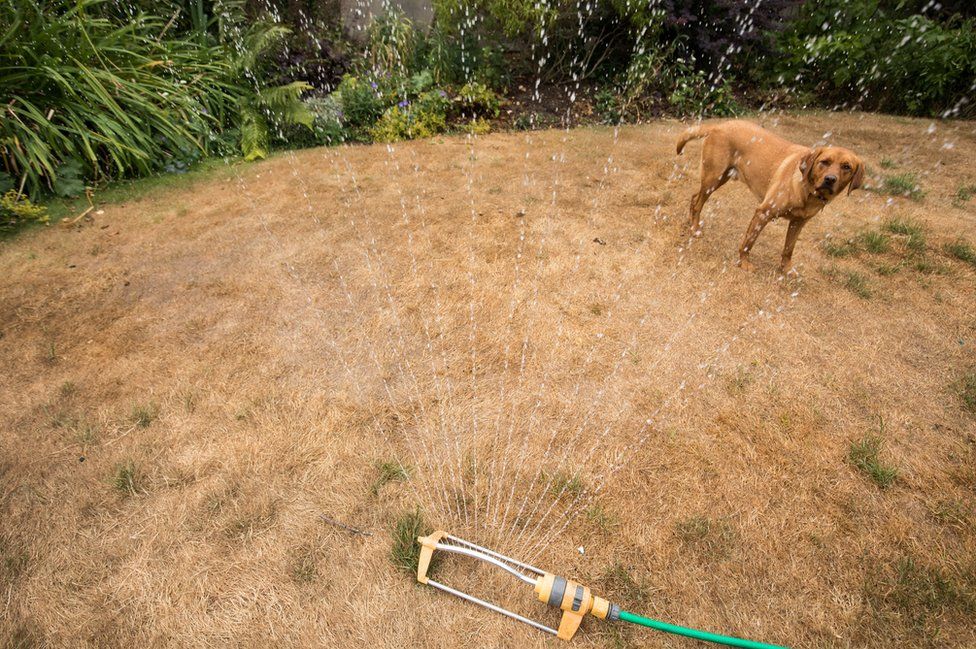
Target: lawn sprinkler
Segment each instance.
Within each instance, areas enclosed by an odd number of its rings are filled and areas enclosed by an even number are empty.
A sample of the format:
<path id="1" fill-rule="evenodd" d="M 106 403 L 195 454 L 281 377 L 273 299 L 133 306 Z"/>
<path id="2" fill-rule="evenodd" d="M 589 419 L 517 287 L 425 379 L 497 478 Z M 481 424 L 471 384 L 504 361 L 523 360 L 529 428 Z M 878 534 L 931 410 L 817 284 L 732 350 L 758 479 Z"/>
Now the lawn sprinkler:
<path id="1" fill-rule="evenodd" d="M 756 649 L 786 649 L 785 647 L 716 634 L 666 623 L 627 612 L 603 598 L 593 595 L 588 587 L 485 548 L 442 531 L 436 531 L 427 536 L 417 537 L 421 547 L 417 575 L 418 581 L 529 625 L 539 630 L 567 641 L 574 637 L 585 615 L 589 614 L 601 620 L 628 622 L 673 634 L 728 646 Z M 427 574 L 435 550 L 457 554 L 485 562 L 503 570 L 533 588 L 539 600 L 563 612 L 557 629 L 431 579 Z"/>

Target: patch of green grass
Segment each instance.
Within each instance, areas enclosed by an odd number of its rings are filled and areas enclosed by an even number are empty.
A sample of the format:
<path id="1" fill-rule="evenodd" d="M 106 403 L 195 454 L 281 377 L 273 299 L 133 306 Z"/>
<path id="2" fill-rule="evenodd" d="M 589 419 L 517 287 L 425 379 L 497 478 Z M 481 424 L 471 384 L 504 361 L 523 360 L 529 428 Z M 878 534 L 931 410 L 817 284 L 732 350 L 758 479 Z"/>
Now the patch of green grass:
<path id="1" fill-rule="evenodd" d="M 239 541 L 245 541 L 251 538 L 256 534 L 269 529 L 274 525 L 278 514 L 276 502 L 269 499 L 260 499 L 255 502 L 249 504 L 242 514 L 230 522 L 225 530 L 226 537 Z"/>
<path id="2" fill-rule="evenodd" d="M 567 496 L 574 498 L 581 496 L 585 489 L 585 485 L 578 474 L 571 474 L 565 471 L 561 470 L 551 476 L 550 493 L 555 497 Z M 542 478 L 546 479 L 547 477 L 544 473 Z"/>
<path id="3" fill-rule="evenodd" d="M 921 224 L 909 218 L 897 217 L 893 217 L 888 219 L 883 223 L 882 228 L 885 232 L 903 237 L 906 249 L 911 253 L 920 254 L 925 251 L 926 243 L 926 236 L 924 228 Z"/>
<path id="4" fill-rule="evenodd" d="M 123 463 L 117 464 L 111 480 L 113 488 L 124 497 L 135 495 L 141 490 L 140 481 L 140 477 L 133 462 L 129 461 Z"/>
<path id="5" fill-rule="evenodd" d="M 159 415 L 159 410 L 158 405 L 153 402 L 143 404 L 137 404 L 133 406 L 130 415 L 130 419 L 135 426 L 145 428 L 151 425 Z"/>
<path id="6" fill-rule="evenodd" d="M 937 263 L 924 255 L 914 256 L 912 260 L 912 268 L 918 272 L 924 274 L 944 274 L 948 271 L 946 267 Z"/>
<path id="7" fill-rule="evenodd" d="M 885 276 L 890 276 L 895 274 L 900 271 L 903 266 L 903 262 L 899 262 L 895 263 L 883 263 L 879 264 L 875 267 L 875 271 L 880 275 Z"/>
<path id="8" fill-rule="evenodd" d="M 634 578 L 626 567 L 616 560 L 612 565 L 608 566 L 600 578 L 600 582 L 604 592 L 609 594 L 625 608 L 629 606 L 640 606 L 650 601 L 650 592 L 644 583 Z"/>
<path id="9" fill-rule="evenodd" d="M 924 192 L 920 186 L 917 174 L 910 172 L 900 174 L 890 175 L 884 177 L 878 191 L 885 194 L 901 196 L 915 200 L 921 200 L 924 196 Z"/>
<path id="10" fill-rule="evenodd" d="M 604 312 L 604 306 L 598 303 L 594 303 L 589 305 L 588 309 L 591 314 L 598 316 Z"/>
<path id="11" fill-rule="evenodd" d="M 850 256 L 856 254 L 858 250 L 856 242 L 850 239 L 840 242 L 832 238 L 827 238 L 822 242 L 821 247 L 824 253 L 831 257 L 840 258 Z"/>
<path id="12" fill-rule="evenodd" d="M 709 554 L 723 555 L 727 553 L 735 539 L 735 533 L 731 526 L 724 520 L 712 519 L 702 516 L 695 516 L 676 522 L 675 527 L 675 532 L 680 541 L 685 545 L 696 548 Z"/>
<path id="13" fill-rule="evenodd" d="M 599 504 L 594 504 L 586 510 L 585 515 L 588 520 L 604 532 L 611 532 L 620 522 L 618 517 L 608 512 Z"/>
<path id="14" fill-rule="evenodd" d="M 897 165 L 892 159 L 885 157 L 880 160 L 880 167 L 884 169 L 894 169 Z"/>
<path id="15" fill-rule="evenodd" d="M 860 440 L 851 443 L 849 451 L 848 458 L 852 465 L 863 473 L 882 489 L 887 489 L 896 481 L 898 473 L 897 468 L 883 464 L 879 457 L 883 444 L 882 437 L 874 435 L 868 435 Z"/>
<path id="16" fill-rule="evenodd" d="M 871 254 L 882 254 L 888 252 L 890 248 L 890 237 L 882 232 L 873 230 L 862 233 L 857 239 L 864 249 Z"/>
<path id="17" fill-rule="evenodd" d="M 94 426 L 89 423 L 81 423 L 75 427 L 75 442 L 83 446 L 90 446 L 95 442 L 96 436 L 96 431 Z"/>
<path id="18" fill-rule="evenodd" d="M 61 399 L 69 399 L 77 393 L 77 385 L 70 381 L 64 381 L 60 386 L 58 390 L 58 394 Z"/>
<path id="19" fill-rule="evenodd" d="M 872 292 L 865 277 L 861 274 L 855 271 L 843 271 L 844 278 L 843 283 L 846 288 L 862 299 L 870 299 L 872 296 Z"/>
<path id="20" fill-rule="evenodd" d="M 958 385 L 958 393 L 964 408 L 972 414 L 976 414 L 976 369 L 972 369 L 963 374 Z"/>
<path id="21" fill-rule="evenodd" d="M 379 461 L 375 464 L 378 474 L 371 487 L 371 492 L 374 496 L 377 495 L 382 487 L 392 482 L 400 482 L 408 480 L 410 476 L 410 467 L 402 464 L 396 459 L 391 461 Z"/>
<path id="22" fill-rule="evenodd" d="M 938 624 L 940 619 L 951 613 L 967 617 L 976 614 L 976 573 L 971 569 L 965 571 L 924 564 L 910 556 L 903 556 L 893 562 L 877 565 L 865 584 L 867 599 L 876 610 L 889 611 L 905 617 L 915 628 L 927 628 Z M 932 632 L 938 632 L 936 627 Z"/>
<path id="23" fill-rule="evenodd" d="M 316 560 L 312 553 L 306 550 L 301 552 L 294 560 L 290 570 L 290 574 L 293 581 L 298 584 L 308 584 L 315 581 L 318 576 L 318 569 Z"/>
<path id="24" fill-rule="evenodd" d="M 392 531 L 392 544 L 390 558 L 394 566 L 411 575 L 416 576 L 420 553 L 420 546 L 417 541 L 417 537 L 429 535 L 432 530 L 425 522 L 419 506 L 416 510 L 403 513 L 397 520 Z M 427 575 L 431 575 L 439 558 L 438 553 L 434 553 Z"/>
<path id="25" fill-rule="evenodd" d="M 936 505 L 930 508 L 930 513 L 937 522 L 948 527 L 954 527 L 962 530 L 969 528 L 971 524 L 972 506 L 962 500 L 954 499 L 944 499 L 939 501 Z"/>
<path id="26" fill-rule="evenodd" d="M 164 173 L 132 180 L 116 181 L 102 188 L 96 190 L 95 201 L 97 205 L 115 203 L 123 203 L 140 199 L 155 192 L 175 188 L 185 188 L 199 180 L 216 179 L 233 175 L 235 166 L 246 164 L 239 161 L 229 164 L 221 158 L 209 158 L 196 162 L 186 173 Z M 45 204 L 52 223 L 67 217 L 76 216 L 85 210 L 89 205 L 85 196 L 69 199 L 54 199 Z"/>
<path id="27" fill-rule="evenodd" d="M 961 185 L 957 190 L 953 197 L 953 203 L 957 206 L 961 206 L 975 196 L 976 196 L 976 183 L 971 184 Z"/>
<path id="28" fill-rule="evenodd" d="M 976 250 L 965 239 L 959 238 L 953 242 L 944 244 L 943 250 L 946 254 L 971 265 L 976 267 Z"/>

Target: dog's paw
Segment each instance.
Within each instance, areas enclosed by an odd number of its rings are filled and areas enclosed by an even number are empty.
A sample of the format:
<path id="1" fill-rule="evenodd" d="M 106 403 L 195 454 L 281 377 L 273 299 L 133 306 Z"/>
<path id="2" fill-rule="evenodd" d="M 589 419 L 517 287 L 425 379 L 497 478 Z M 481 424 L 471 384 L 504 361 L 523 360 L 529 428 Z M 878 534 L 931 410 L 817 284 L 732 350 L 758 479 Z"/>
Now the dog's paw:
<path id="1" fill-rule="evenodd" d="M 786 266 L 780 266 L 780 272 L 781 276 L 790 278 L 799 276 L 799 273 L 795 266 L 790 265 Z"/>
<path id="2" fill-rule="evenodd" d="M 738 265 L 740 268 L 748 272 L 752 272 L 755 270 L 755 266 L 747 259 L 739 259 Z"/>

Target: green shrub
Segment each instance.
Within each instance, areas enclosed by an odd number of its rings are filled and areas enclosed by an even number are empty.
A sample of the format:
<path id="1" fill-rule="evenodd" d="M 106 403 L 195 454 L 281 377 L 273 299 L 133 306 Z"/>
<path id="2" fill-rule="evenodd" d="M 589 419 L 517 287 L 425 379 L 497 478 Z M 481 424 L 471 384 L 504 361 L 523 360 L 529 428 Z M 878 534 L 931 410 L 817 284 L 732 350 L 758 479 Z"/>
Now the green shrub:
<path id="1" fill-rule="evenodd" d="M 33 204 L 29 199 L 21 195 L 15 190 L 11 189 L 0 197 L 0 231 L 9 230 L 23 224 L 32 222 L 43 223 L 48 221 L 47 211 L 45 207 Z"/>
<path id="2" fill-rule="evenodd" d="M 619 94 L 609 87 L 602 87 L 594 95 L 594 108 L 602 123 L 614 125 L 620 123 L 624 116 L 624 106 Z"/>
<path id="3" fill-rule="evenodd" d="M 377 122 L 368 131 L 375 142 L 392 142 L 396 141 L 430 137 L 447 129 L 446 117 L 442 114 L 412 106 L 405 101 L 386 110 Z"/>
<path id="4" fill-rule="evenodd" d="M 705 74 L 699 71 L 678 78 L 676 87 L 670 97 L 670 103 L 677 112 L 684 115 L 724 117 L 722 116 L 734 116 L 740 109 L 733 95 L 731 82 L 725 79 L 717 85 L 708 81 Z"/>
<path id="5" fill-rule="evenodd" d="M 434 82 L 442 86 L 458 86 L 470 81 L 480 82 L 492 88 L 502 88 L 508 76 L 502 56 L 502 45 L 498 43 L 486 43 L 470 29 L 461 30 L 457 25 L 452 26 L 441 22 L 435 22 L 429 33 L 418 45 L 416 57 L 416 68 L 420 70 L 428 70 Z"/>
<path id="6" fill-rule="evenodd" d="M 768 64 L 779 83 L 790 79 L 830 104 L 855 105 L 868 109 L 919 115 L 956 115 L 966 104 L 976 72 L 976 19 L 957 16 L 942 21 L 912 13 L 912 3 L 880 3 L 875 0 L 825 0 L 803 4 L 796 19 L 777 39 L 780 56 L 768 58 Z"/>
<path id="7" fill-rule="evenodd" d="M 343 78 L 336 91 L 341 108 L 341 118 L 343 123 L 353 128 L 371 127 L 380 117 L 387 108 L 387 102 L 384 98 L 378 82 L 374 80 L 367 80 L 347 74 Z"/>
<path id="8" fill-rule="evenodd" d="M 471 82 L 461 87 L 455 101 L 463 116 L 470 118 L 476 116 L 493 118 L 499 116 L 501 101 L 497 94 L 483 83 Z"/>

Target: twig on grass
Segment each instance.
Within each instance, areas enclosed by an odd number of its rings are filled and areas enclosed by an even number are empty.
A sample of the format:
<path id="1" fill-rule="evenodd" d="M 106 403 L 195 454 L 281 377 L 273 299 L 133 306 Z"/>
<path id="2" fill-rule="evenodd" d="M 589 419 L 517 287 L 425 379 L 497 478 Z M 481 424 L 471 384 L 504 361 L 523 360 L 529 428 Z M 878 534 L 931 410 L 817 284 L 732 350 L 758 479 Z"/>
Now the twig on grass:
<path id="1" fill-rule="evenodd" d="M 367 531 L 356 528 L 330 518 L 320 513 L 319 518 L 324 522 L 348 531 L 352 533 L 364 536 L 372 536 L 372 532 Z"/>

